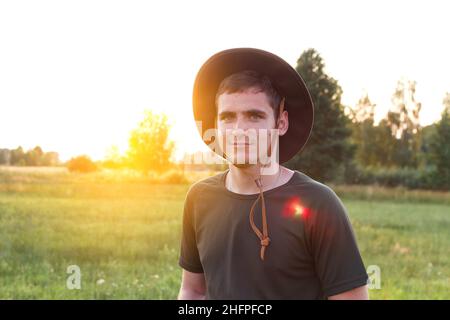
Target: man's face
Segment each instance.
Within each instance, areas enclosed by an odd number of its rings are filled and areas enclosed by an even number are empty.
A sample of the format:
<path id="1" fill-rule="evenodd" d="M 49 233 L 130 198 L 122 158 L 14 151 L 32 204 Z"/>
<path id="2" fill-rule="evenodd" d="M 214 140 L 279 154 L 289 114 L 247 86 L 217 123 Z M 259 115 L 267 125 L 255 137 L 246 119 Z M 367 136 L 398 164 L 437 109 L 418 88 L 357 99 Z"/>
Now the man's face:
<path id="1" fill-rule="evenodd" d="M 267 95 L 263 92 L 257 92 L 253 89 L 249 89 L 244 92 L 230 93 L 224 93 L 219 96 L 218 101 L 217 124 L 219 145 L 226 153 L 228 158 L 232 163 L 243 166 L 247 166 L 255 163 L 255 156 L 259 163 L 260 149 L 270 155 L 269 151 L 270 147 L 270 130 L 275 128 L 275 119 L 274 112 L 268 100 Z M 266 135 L 265 140 L 259 139 L 262 134 Z M 267 141 L 267 143 L 261 143 L 261 141 Z"/>

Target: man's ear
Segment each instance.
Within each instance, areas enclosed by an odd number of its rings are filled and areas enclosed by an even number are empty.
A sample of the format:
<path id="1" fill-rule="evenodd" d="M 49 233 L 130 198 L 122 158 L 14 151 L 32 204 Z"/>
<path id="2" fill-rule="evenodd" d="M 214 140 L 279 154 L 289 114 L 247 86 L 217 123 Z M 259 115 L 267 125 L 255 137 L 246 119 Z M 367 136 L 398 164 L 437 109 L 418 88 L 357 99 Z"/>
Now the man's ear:
<path id="1" fill-rule="evenodd" d="M 285 109 L 280 116 L 277 122 L 277 127 L 279 130 L 279 136 L 283 136 L 287 131 L 289 126 L 288 113 Z"/>

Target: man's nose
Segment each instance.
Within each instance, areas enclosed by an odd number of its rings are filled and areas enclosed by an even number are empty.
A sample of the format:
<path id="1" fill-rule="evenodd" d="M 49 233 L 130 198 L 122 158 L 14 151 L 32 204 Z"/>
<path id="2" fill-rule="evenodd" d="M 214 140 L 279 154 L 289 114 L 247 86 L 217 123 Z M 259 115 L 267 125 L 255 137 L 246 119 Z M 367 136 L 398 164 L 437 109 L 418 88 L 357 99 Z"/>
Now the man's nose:
<path id="1" fill-rule="evenodd" d="M 236 130 L 240 130 L 247 131 L 248 127 L 248 126 L 244 118 L 238 116 L 234 124 L 233 129 Z"/>
<path id="2" fill-rule="evenodd" d="M 242 139 L 248 140 L 248 139 L 252 140 L 251 135 L 252 137 L 253 130 L 245 121 L 241 120 L 242 121 L 237 120 L 234 124 L 230 131 L 232 139 L 239 141 L 242 141 Z"/>

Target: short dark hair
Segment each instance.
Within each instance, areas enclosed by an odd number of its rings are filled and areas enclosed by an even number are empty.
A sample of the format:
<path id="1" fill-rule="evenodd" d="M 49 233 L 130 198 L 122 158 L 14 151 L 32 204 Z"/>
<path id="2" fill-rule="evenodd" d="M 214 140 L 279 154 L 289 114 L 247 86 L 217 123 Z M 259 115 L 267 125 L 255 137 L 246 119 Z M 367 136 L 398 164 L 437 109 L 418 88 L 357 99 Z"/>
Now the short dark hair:
<path id="1" fill-rule="evenodd" d="M 268 76 L 259 73 L 253 70 L 246 70 L 229 75 L 221 81 L 215 97 L 215 102 L 216 114 L 218 109 L 218 99 L 221 94 L 226 93 L 232 93 L 243 92 L 251 88 L 258 90 L 255 92 L 264 92 L 268 99 L 269 103 L 273 109 L 275 121 L 277 121 L 280 103 L 282 98 L 272 83 Z"/>

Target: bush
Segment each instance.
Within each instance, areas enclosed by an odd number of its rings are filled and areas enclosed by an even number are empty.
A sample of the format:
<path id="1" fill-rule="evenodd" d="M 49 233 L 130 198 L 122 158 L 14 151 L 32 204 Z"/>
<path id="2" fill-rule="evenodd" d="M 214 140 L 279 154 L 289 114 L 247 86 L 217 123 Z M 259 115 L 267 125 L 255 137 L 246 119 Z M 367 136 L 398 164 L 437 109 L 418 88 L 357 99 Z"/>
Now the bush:
<path id="1" fill-rule="evenodd" d="M 70 172 L 78 172 L 85 173 L 97 171 L 98 169 L 97 165 L 87 156 L 83 155 L 70 159 L 67 164 L 67 167 Z"/>
<path id="2" fill-rule="evenodd" d="M 184 184 L 188 183 L 188 181 L 184 175 L 183 172 L 175 170 L 170 170 L 162 175 L 160 178 L 160 182 L 168 184 Z"/>
<path id="3" fill-rule="evenodd" d="M 450 186 L 448 179 L 443 179 L 442 175 L 437 172 L 435 168 L 430 167 L 419 169 L 405 167 L 403 168 L 393 168 L 373 167 L 363 168 L 357 165 L 353 164 L 346 167 L 344 180 L 346 184 L 376 185 L 390 187 L 394 187 L 403 186 L 409 189 L 423 189 L 444 190 L 448 190 Z"/>

